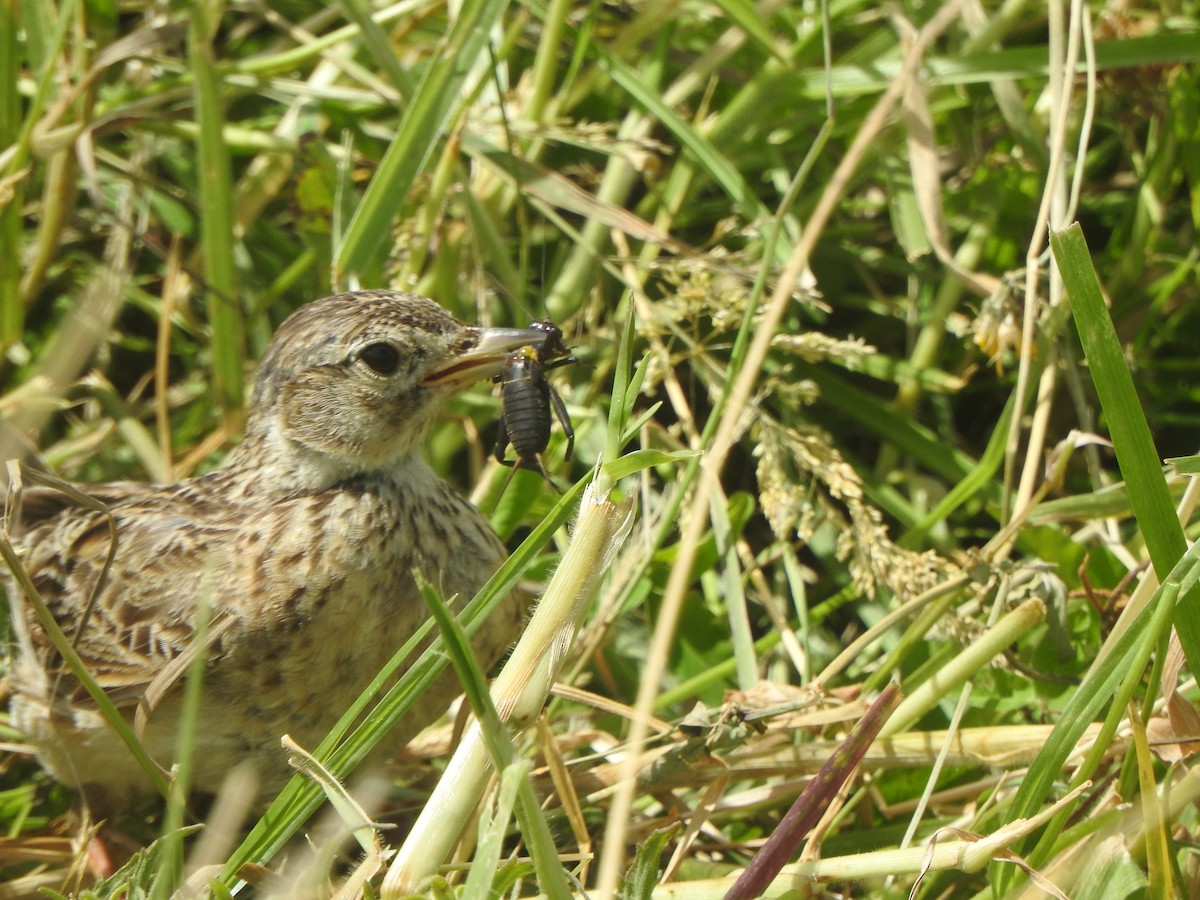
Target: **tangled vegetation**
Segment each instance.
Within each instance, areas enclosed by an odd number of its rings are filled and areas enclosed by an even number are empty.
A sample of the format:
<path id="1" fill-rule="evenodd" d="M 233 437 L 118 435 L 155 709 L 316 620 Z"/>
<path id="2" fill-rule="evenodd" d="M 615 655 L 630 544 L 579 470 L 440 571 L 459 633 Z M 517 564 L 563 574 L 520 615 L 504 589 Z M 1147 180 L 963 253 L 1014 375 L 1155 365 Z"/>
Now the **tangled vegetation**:
<path id="1" fill-rule="evenodd" d="M 854 896 L 1018 896 L 1033 884 L 1077 898 L 1200 895 L 1196 813 L 1200 630 L 1191 552 L 1196 491 L 1188 473 L 1200 422 L 1200 369 L 1190 337 L 1200 329 L 1200 8 L 1194 3 L 903 3 L 658 0 L 619 2 L 163 3 L 0 2 L 0 450 L 75 482 L 176 479 L 216 466 L 237 437 L 252 367 L 276 325 L 301 303 L 337 290 L 382 286 L 428 294 L 466 320 L 506 325 L 551 318 L 582 363 L 549 373 L 575 421 L 575 455 L 567 462 L 557 428 L 545 461 L 561 495 L 534 472 L 510 473 L 491 459 L 499 403 L 485 385 L 456 399 L 428 442 L 431 465 L 476 500 L 515 552 L 506 577 L 543 584 L 568 548 L 584 483 L 598 478 L 592 501 L 625 516 L 572 572 L 599 582 L 568 645 L 546 710 L 500 753 L 508 776 L 450 818 L 468 837 L 420 891 L 671 898 L 830 890 Z M 35 891 L 166 897 L 183 888 L 351 895 L 393 890 L 384 873 L 452 750 L 449 723 L 396 762 L 369 812 L 352 812 L 354 758 L 404 707 L 386 701 L 340 743 L 293 750 L 300 773 L 262 819 L 196 822 L 196 808 L 141 810 L 108 847 L 118 869 L 98 882 L 77 800 L 38 771 L 9 726 L 0 808 L 4 897 Z M 320 827 L 312 814 L 329 793 L 343 817 Z"/>

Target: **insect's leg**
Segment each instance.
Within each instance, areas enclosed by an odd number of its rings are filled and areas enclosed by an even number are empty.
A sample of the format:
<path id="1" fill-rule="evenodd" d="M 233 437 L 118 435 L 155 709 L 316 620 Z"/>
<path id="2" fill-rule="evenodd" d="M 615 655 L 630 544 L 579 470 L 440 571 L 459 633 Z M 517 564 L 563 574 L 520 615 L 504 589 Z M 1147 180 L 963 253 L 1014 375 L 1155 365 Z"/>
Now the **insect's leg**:
<path id="1" fill-rule="evenodd" d="M 519 465 L 520 459 L 514 461 L 510 461 L 505 458 L 507 448 L 510 442 L 509 434 L 504 414 L 502 412 L 499 420 L 497 436 L 494 451 L 494 458 L 500 463 L 507 466 Z"/>
<path id="2" fill-rule="evenodd" d="M 542 370 L 546 371 L 558 368 L 565 365 L 572 364 L 578 364 L 579 360 L 575 357 L 571 356 L 561 358 L 542 363 Z"/>
<path id="3" fill-rule="evenodd" d="M 540 453 L 534 457 L 537 466 L 527 464 L 526 468 L 536 468 L 540 473 L 548 484 L 553 488 L 556 493 L 561 494 L 562 492 L 555 483 L 546 470 Z"/>
<path id="4" fill-rule="evenodd" d="M 572 455 L 574 445 L 575 435 L 569 415 L 564 402 L 556 390 L 547 384 L 550 403 L 567 439 L 567 446 L 564 457 L 565 460 L 570 460 Z"/>

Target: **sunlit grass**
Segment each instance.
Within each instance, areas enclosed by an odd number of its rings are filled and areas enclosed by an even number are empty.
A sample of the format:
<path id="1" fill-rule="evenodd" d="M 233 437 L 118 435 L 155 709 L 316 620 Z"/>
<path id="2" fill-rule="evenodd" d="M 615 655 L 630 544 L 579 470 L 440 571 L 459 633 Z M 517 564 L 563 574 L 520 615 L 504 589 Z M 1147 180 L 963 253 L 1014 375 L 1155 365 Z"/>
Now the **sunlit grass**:
<path id="1" fill-rule="evenodd" d="M 1190 555 L 1194 490 L 1161 476 L 1160 458 L 1195 452 L 1200 392 L 1196 353 L 1200 9 L 1096 11 L 1088 30 L 1059 10 L 864 4 L 503 4 L 492 0 L 181 7 L 170 10 L 37 1 L 0 7 L 0 449 L 77 481 L 180 478 L 214 466 L 237 438 L 245 385 L 274 327 L 296 306 L 336 289 L 381 286 L 427 293 L 465 319 L 513 325 L 552 316 L 583 363 L 552 372 L 579 435 L 569 463 L 556 434 L 546 457 L 561 496 L 527 472 L 513 479 L 490 459 L 498 402 L 484 386 L 453 401 L 429 440 L 430 463 L 489 514 L 515 554 L 472 607 L 467 626 L 516 582 L 545 583 L 569 543 L 572 511 L 598 460 L 602 490 L 637 503 L 632 531 L 603 575 L 541 721 L 514 740 L 519 762 L 477 823 L 464 811 L 461 856 L 426 861 L 465 892 L 561 890 L 560 867 L 595 897 L 621 882 L 636 896 L 723 896 L 820 765 L 890 680 L 909 698 L 828 810 L 777 893 L 811 879 L 856 882 L 855 895 L 970 893 L 1021 890 L 1024 869 L 992 860 L 1007 846 L 1073 897 L 1100 897 L 1113 883 L 1195 894 L 1193 780 L 1170 765 L 1191 750 L 1197 691 L 1178 660 L 1196 655 Z M 209 827 L 202 861 L 174 818 L 152 819 L 168 836 L 97 891 L 171 893 L 179 876 L 269 888 L 276 872 L 313 891 L 383 884 L 383 854 L 404 835 L 339 819 L 323 831 L 312 823 L 330 788 L 298 774 L 261 818 Z M 2 876 L 72 894 L 90 883 L 68 800 L 14 749 L 0 792 L 0 812 L 13 850 Z M 439 650 L 425 653 L 384 697 L 366 697 L 314 753 L 333 777 L 354 785 L 354 767 L 448 660 Z M 533 784 L 556 848 L 521 841 L 517 776 Z M 402 785 L 403 813 L 387 802 L 370 816 L 405 821 L 431 790 L 430 769 Z M 997 841 L 969 856 L 966 832 Z"/>

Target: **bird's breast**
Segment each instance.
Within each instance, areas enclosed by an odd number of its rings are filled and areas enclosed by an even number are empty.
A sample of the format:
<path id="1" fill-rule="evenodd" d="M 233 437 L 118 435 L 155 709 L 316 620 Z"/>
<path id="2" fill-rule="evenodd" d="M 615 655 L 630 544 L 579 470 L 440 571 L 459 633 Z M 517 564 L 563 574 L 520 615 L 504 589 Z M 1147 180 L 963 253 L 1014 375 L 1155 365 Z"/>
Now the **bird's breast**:
<path id="1" fill-rule="evenodd" d="M 230 690 L 252 689 L 271 703 L 259 713 L 268 720 L 282 715 L 294 722 L 309 709 L 344 708 L 429 616 L 412 574 L 416 568 L 447 598 L 457 595 L 461 604 L 473 596 L 499 564 L 504 550 L 481 514 L 447 487 L 414 492 L 411 486 L 363 482 L 292 501 L 247 528 L 246 540 L 257 543 L 257 550 L 245 556 L 253 561 L 254 572 L 247 573 L 261 614 L 247 624 L 256 634 L 231 642 L 230 653 L 249 664 L 219 667 L 238 674 L 239 685 L 227 685 Z"/>

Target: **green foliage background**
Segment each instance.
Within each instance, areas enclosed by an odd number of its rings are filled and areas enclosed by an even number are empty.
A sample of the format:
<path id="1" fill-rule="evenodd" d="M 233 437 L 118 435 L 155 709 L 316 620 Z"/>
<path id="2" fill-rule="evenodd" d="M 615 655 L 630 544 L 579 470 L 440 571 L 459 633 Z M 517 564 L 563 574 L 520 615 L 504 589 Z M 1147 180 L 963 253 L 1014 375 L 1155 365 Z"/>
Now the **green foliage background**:
<path id="1" fill-rule="evenodd" d="M 1198 692 L 1167 638 L 1175 614 L 1189 654 L 1190 560 L 1154 538 L 1175 528 L 1166 490 L 1148 509 L 1120 483 L 1166 485 L 1193 535 L 1186 477 L 1163 479 L 1157 460 L 1194 453 L 1198 442 L 1197 237 L 1200 212 L 1200 14 L 1196 4 L 1080 4 L 1087 27 L 1064 4 L 647 0 L 631 3 L 501 0 L 246 4 L 0 0 L 0 449 L 4 458 L 35 457 L 70 481 L 173 480 L 216 465 L 237 436 L 254 361 L 288 312 L 333 290 L 383 286 L 428 294 L 465 319 L 505 325 L 552 317 L 585 364 L 555 373 L 580 437 L 569 463 L 556 437 L 547 460 L 560 485 L 585 477 L 597 459 L 652 449 L 676 456 L 629 456 L 619 491 L 639 497 L 639 521 L 578 642 L 568 679 L 615 704 L 634 704 L 658 627 L 671 630 L 654 712 L 668 721 L 742 690 L 704 750 L 676 735 L 658 737 L 677 769 L 645 777 L 625 841 L 602 849 L 628 858 L 656 827 L 705 809 L 706 829 L 651 844 L 680 852 L 669 881 L 705 878 L 722 894 L 803 783 L 886 682 L 941 688 L 872 758 L 809 850 L 830 866 L 819 877 L 883 897 L 917 881 L 928 836 L 943 826 L 994 835 L 1090 778 L 1084 798 L 1015 849 L 1074 897 L 1105 896 L 1105 887 L 1196 894 L 1194 786 L 1183 762 Z M 475 497 L 514 547 L 549 514 L 558 498 L 528 472 L 500 491 L 506 472 L 489 461 L 497 402 L 484 387 L 457 398 L 429 440 L 434 468 Z M 583 830 L 551 812 L 560 854 L 590 853 L 605 828 L 605 766 L 628 729 L 619 709 L 556 699 L 529 754 L 569 761 Z M 18 885 L 77 890 L 64 795 L 16 754 L 0 799 Z M 1016 867 L 981 868 L 979 863 L 935 863 L 921 895 L 1019 890 Z M 955 683 L 939 679 L 1011 611 L 1036 598 L 1046 615 Z M 1076 241 L 1070 301 L 1052 269 L 1048 236 L 1078 220 Z M 178 868 L 140 859 L 101 892 L 136 884 L 167 893 Z M 567 537 L 549 527 L 524 558 L 524 578 L 543 579 Z M 661 614 L 671 574 L 694 548 L 679 624 Z M 1102 744 L 1078 769 L 1061 763 L 1090 721 L 1106 721 Z M 624 338 L 635 341 L 636 391 L 612 395 Z M 1123 406 L 1093 388 L 1093 373 L 1133 374 Z M 1130 597 L 1149 557 L 1172 583 Z M 1081 316 L 1077 302 L 1093 265 L 1103 295 Z M 1126 451 L 1122 436 L 1141 415 L 1153 443 Z M 696 500 L 699 473 L 716 458 L 719 488 Z M 1086 339 L 1111 323 L 1118 341 L 1099 353 Z M 765 710 L 766 734 L 726 725 Z M 870 850 L 878 864 L 867 871 L 837 866 Z M 698 514 L 705 528 L 698 544 L 679 543 Z M 563 863 L 590 887 L 593 869 L 573 859 Z M 637 426 L 616 434 L 610 403 Z M 747 370 L 755 377 L 744 402 L 733 388 Z M 750 341 L 776 320 L 761 357 Z M 525 871 L 495 874 L 533 891 Z M 58 855 L 24 856 L 51 839 Z M 646 852 L 629 884 L 646 884 Z"/>

